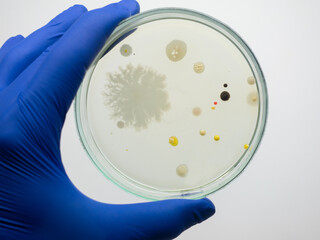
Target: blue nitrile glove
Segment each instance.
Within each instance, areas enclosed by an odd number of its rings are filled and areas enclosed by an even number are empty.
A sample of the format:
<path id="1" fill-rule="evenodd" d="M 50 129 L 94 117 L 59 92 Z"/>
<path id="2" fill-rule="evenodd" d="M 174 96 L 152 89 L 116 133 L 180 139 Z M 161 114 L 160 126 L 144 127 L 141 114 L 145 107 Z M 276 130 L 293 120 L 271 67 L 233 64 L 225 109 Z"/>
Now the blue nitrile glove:
<path id="1" fill-rule="evenodd" d="M 109 5 L 103 8 L 87 12 L 85 7 L 77 5 L 65 11 L 45 26 L 25 38 L 20 35 L 9 39 L 0 50 L 0 240 L 7 240 L 78 240 L 82 239 L 99 240 L 137 239 L 142 240 L 172 239 L 191 226 L 201 222 L 214 214 L 215 208 L 209 199 L 195 200 L 171 200 L 129 205 L 113 205 L 97 202 L 81 194 L 68 179 L 61 160 L 59 143 L 62 129 L 66 114 L 88 67 L 116 25 L 122 20 L 139 11 L 139 4 L 133 0 L 124 0 L 119 3 Z"/>

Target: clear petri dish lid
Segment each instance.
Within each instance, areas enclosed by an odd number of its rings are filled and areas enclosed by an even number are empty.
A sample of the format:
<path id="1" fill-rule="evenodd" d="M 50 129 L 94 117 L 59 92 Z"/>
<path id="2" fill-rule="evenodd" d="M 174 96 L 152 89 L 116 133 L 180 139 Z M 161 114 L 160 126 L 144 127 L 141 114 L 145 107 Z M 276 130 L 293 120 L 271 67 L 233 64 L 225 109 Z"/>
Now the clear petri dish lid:
<path id="1" fill-rule="evenodd" d="M 75 105 L 77 126 L 81 141 L 91 160 L 106 177 L 120 187 L 134 194 L 150 199 L 187 198 L 200 198 L 216 191 L 227 184 L 243 171 L 254 154 L 261 140 L 265 127 L 267 115 L 267 93 L 266 84 L 260 67 L 252 52 L 242 39 L 230 28 L 213 18 L 191 10 L 167 8 L 143 12 L 124 21 L 115 29 L 90 67 L 78 92 Z"/>

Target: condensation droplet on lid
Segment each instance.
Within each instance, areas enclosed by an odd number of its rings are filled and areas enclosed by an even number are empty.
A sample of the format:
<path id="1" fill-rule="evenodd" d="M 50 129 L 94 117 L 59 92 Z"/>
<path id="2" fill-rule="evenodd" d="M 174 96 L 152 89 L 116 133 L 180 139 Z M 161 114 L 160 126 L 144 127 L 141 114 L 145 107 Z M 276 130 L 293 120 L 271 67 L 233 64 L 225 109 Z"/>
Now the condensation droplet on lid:
<path id="1" fill-rule="evenodd" d="M 167 57 L 172 61 L 175 62 L 179 61 L 185 57 L 187 51 L 187 47 L 186 43 L 180 40 L 173 40 L 167 45 L 166 50 Z"/>
<path id="2" fill-rule="evenodd" d="M 176 168 L 176 172 L 178 176 L 183 177 L 185 177 L 186 176 L 188 172 L 188 168 L 186 164 L 182 164 L 180 165 Z"/>

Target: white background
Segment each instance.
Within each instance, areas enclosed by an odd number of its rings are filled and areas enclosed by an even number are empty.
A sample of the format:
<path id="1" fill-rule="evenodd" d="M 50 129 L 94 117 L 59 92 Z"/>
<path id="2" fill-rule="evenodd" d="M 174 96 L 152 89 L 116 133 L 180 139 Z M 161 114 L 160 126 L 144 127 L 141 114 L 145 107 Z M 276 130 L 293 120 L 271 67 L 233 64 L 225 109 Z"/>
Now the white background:
<path id="1" fill-rule="evenodd" d="M 141 10 L 171 6 L 189 8 L 206 13 L 222 21 L 240 34 L 254 52 L 264 72 L 268 87 L 270 103 L 269 108 L 269 115 L 266 132 L 258 152 L 244 172 L 231 184 L 209 197 L 215 203 L 217 211 L 214 217 L 182 234 L 178 239 L 224 240 L 235 239 L 245 240 L 284 239 L 320 239 L 320 106 L 320 2 L 315 0 L 250 1 L 228 0 L 222 1 L 212 0 L 140 0 Z M 108 203 L 127 203 L 145 201 L 127 193 L 108 182 L 92 164 L 82 148 L 78 138 L 72 109 L 69 113 L 63 132 L 61 147 L 64 164 L 71 179 L 80 190 L 92 198 Z M 1 0 L 0 9 L 0 46 L 8 37 L 19 34 L 26 36 L 46 23 L 64 9 L 76 3 L 84 4 L 89 9 L 100 7 L 112 1 L 92 0 L 88 1 L 82 0 Z"/>

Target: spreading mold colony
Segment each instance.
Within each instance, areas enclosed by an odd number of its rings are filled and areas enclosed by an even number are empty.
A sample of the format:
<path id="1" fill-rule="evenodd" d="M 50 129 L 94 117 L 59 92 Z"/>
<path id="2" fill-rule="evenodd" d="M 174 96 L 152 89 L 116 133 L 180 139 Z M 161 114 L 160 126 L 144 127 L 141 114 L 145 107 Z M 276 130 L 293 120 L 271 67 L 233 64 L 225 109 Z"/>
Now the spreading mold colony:
<path id="1" fill-rule="evenodd" d="M 88 94 L 89 120 L 92 131 L 101 152 L 111 163 L 113 167 L 138 183 L 166 190 L 187 189 L 206 184 L 220 177 L 238 161 L 251 147 L 251 141 L 254 133 L 259 111 L 259 96 L 255 77 L 245 58 L 236 46 L 222 34 L 198 23 L 180 19 L 172 19 L 152 22 L 142 25 L 111 49 L 98 63 L 92 77 Z M 172 20 L 175 24 L 166 24 Z M 157 28 L 157 34 L 152 30 Z"/>
<path id="2" fill-rule="evenodd" d="M 108 81 L 105 86 L 106 91 L 103 92 L 105 106 L 112 109 L 112 119 L 122 119 L 117 124 L 118 128 L 123 128 L 125 126 L 132 126 L 139 130 L 143 128 L 147 128 L 148 124 L 153 121 L 160 121 L 164 112 L 170 110 L 170 104 L 168 101 L 168 94 L 165 88 L 166 82 L 165 84 L 166 79 L 165 75 L 159 74 L 150 68 L 139 65 L 136 68 L 129 64 L 125 68 L 119 67 L 119 71 L 108 74 Z M 131 49 L 130 45 L 123 45 L 120 49 Z"/>

